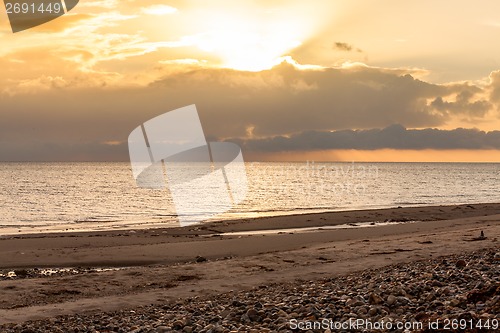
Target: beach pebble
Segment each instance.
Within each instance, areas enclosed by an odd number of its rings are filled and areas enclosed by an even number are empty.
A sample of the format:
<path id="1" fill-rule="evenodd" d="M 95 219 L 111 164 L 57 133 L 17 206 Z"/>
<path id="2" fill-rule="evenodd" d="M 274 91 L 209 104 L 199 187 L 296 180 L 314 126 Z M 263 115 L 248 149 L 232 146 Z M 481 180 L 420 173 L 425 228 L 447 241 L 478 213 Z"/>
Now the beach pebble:
<path id="1" fill-rule="evenodd" d="M 260 318 L 259 313 L 258 315 L 258 311 L 252 308 L 247 310 L 246 315 L 249 319 L 249 320 L 254 321 L 258 321 Z"/>
<path id="2" fill-rule="evenodd" d="M 336 321 L 346 321 L 351 319 L 368 318 L 373 322 L 418 321 L 424 323 L 445 319 L 473 321 L 498 318 L 500 310 L 500 266 L 495 258 L 497 251 L 483 250 L 468 254 L 451 256 L 434 260 L 425 260 L 389 266 L 321 280 L 278 283 L 240 292 L 235 291 L 211 296 L 203 296 L 152 306 L 147 306 L 110 313 L 77 314 L 19 324 L 0 325 L 0 332 L 149 332 L 185 332 L 225 333 L 230 332 L 290 332 L 290 319 L 317 321 L 327 317 Z M 310 332 L 332 332 L 324 329 Z M 389 332 L 382 329 L 376 332 Z"/>
<path id="3" fill-rule="evenodd" d="M 371 307 L 368 312 L 368 314 L 372 317 L 378 314 L 379 310 L 377 307 Z"/>
<path id="4" fill-rule="evenodd" d="M 20 269 L 18 270 L 14 270 L 15 275 L 18 277 L 22 278 L 28 276 L 29 274 L 28 270 L 24 269 Z"/>
<path id="5" fill-rule="evenodd" d="M 375 305 L 381 304 L 383 303 L 383 299 L 378 295 L 374 293 L 371 293 L 369 297 L 369 302 L 370 304 Z"/>
<path id="6" fill-rule="evenodd" d="M 204 262 L 208 261 L 207 260 L 205 257 L 201 256 L 197 256 L 195 260 L 195 261 L 199 263 Z"/>

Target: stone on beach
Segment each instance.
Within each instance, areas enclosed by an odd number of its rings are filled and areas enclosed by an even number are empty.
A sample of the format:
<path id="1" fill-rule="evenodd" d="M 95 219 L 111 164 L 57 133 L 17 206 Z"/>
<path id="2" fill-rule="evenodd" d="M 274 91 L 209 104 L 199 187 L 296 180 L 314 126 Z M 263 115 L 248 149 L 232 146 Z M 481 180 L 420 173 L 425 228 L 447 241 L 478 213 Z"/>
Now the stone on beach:
<path id="1" fill-rule="evenodd" d="M 195 297 L 172 303 L 166 303 L 160 306 L 143 306 L 130 311 L 123 310 L 109 313 L 64 316 L 53 319 L 0 326 L 0 332 L 137 332 L 186 332 L 292 332 L 290 325 L 292 319 L 299 321 L 317 321 L 325 318 L 334 322 L 368 318 L 372 321 L 411 322 L 419 321 L 425 325 L 429 321 L 463 319 L 476 323 L 480 320 L 497 320 L 500 309 L 500 263 L 498 259 L 498 249 L 487 249 L 466 254 L 394 265 L 326 279 L 271 285 L 246 291 L 226 293 L 209 297 Z M 456 264 L 463 261 L 465 266 Z M 389 330 L 377 330 L 384 333 Z M 310 332 L 321 332 L 315 329 Z"/>

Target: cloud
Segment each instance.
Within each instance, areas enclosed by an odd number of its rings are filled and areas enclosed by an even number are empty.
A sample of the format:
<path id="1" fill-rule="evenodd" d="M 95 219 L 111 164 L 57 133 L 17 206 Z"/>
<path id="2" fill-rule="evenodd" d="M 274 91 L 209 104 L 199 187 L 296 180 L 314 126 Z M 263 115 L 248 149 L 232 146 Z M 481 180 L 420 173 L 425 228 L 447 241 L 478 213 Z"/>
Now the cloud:
<path id="1" fill-rule="evenodd" d="M 82 2 L 79 6 L 80 8 L 84 7 L 99 8 L 113 9 L 114 7 L 115 9 L 118 4 L 118 0 L 97 0 L 93 1 L 88 1 Z"/>
<path id="2" fill-rule="evenodd" d="M 307 129 L 330 130 L 349 128 L 368 128 L 389 126 L 394 123 L 399 123 L 412 128 L 443 125 L 457 116 L 473 119 L 485 117 L 490 103 L 484 99 L 482 88 L 477 87 L 473 89 L 465 84 L 441 85 L 433 84 L 416 79 L 402 70 L 395 70 L 356 66 L 345 68 L 332 68 L 301 70 L 286 62 L 270 70 L 255 73 L 213 68 L 199 68 L 165 77 L 152 84 L 151 88 L 175 91 L 173 98 L 186 102 L 196 103 L 203 114 L 208 132 L 213 135 L 221 137 L 231 137 L 244 136 L 249 126 L 253 128 L 252 134 L 258 137 L 293 134 Z M 448 105 L 438 105 L 439 99 L 459 101 Z M 221 121 L 228 125 L 220 127 Z"/>
<path id="3" fill-rule="evenodd" d="M 145 7 L 141 8 L 141 12 L 150 15 L 160 16 L 172 14 L 178 11 L 176 8 L 167 5 L 163 5 L 159 4 L 157 5 L 152 5 L 148 7 Z"/>
<path id="4" fill-rule="evenodd" d="M 61 32 L 67 29 L 69 29 L 78 25 L 85 24 L 85 21 L 91 18 L 91 15 L 85 14 L 79 14 L 71 12 L 62 16 L 57 19 L 30 29 L 30 34 L 37 33 L 43 33 L 48 32 L 52 33 L 57 32 Z"/>
<path id="5" fill-rule="evenodd" d="M 237 139 L 230 140 L 239 143 L 245 151 L 256 152 L 274 152 L 328 150 L 343 149 L 370 150 L 384 149 L 411 150 L 433 149 L 438 150 L 463 149 L 500 149 L 500 131 L 493 131 L 487 132 L 476 129 L 467 129 L 459 128 L 451 130 L 444 130 L 428 128 L 420 130 L 414 129 L 407 129 L 400 125 L 393 125 L 382 129 L 354 130 L 324 131 L 304 131 L 287 137 L 279 136 L 262 139 L 249 139 L 245 140 Z"/>
<path id="6" fill-rule="evenodd" d="M 489 77 L 490 81 L 490 100 L 498 106 L 496 107 L 500 109 L 500 71 L 495 71 L 491 73 Z"/>
<path id="7" fill-rule="evenodd" d="M 362 52 L 362 50 L 358 48 L 356 48 L 352 45 L 344 42 L 335 42 L 333 46 L 333 48 L 337 50 L 350 52 L 353 51 Z"/>
<path id="8" fill-rule="evenodd" d="M 125 142 L 131 130 L 153 117 L 186 105 L 196 104 L 200 115 L 205 133 L 209 140 L 232 140 L 243 142 L 245 149 L 268 151 L 333 148 L 338 146 L 353 147 L 396 147 L 418 133 L 404 128 L 424 128 L 448 125 L 455 117 L 470 119 L 474 123 L 496 117 L 492 110 L 487 111 L 492 86 L 483 87 L 465 83 L 441 85 L 418 80 L 412 76 L 413 70 L 377 68 L 357 65 L 337 68 L 301 67 L 287 61 L 267 71 L 250 72 L 210 67 L 203 62 L 183 61 L 160 61 L 138 80 L 135 73 L 125 74 L 94 72 L 71 72 L 70 62 L 64 72 L 27 79 L 20 78 L 5 84 L 0 99 L 2 106 L 2 121 L 0 125 L 0 160 L 61 159 L 65 156 L 69 160 L 119 158 L 126 160 L 128 155 L 122 145 L 108 144 Z M 406 147 L 435 147 L 444 141 L 447 148 L 452 146 L 451 136 L 429 130 L 430 134 L 422 135 Z M 395 123 L 402 124 L 403 129 L 387 127 Z M 21 61 L 4 67 L 25 66 Z M 483 135 L 471 129 L 470 137 Z M 473 147 L 483 146 L 484 140 L 473 139 L 481 143 Z M 342 131 L 353 128 L 361 130 L 360 134 L 355 131 Z M 372 128 L 385 128 L 380 134 Z M 461 147 L 467 146 L 463 141 L 457 141 Z M 143 84 L 144 77 L 149 79 L 149 84 Z M 363 142 L 360 138 L 370 137 Z M 19 55 L 19 60 L 27 60 Z"/>
<path id="9" fill-rule="evenodd" d="M 269 144 L 258 149 L 293 149 L 330 144 L 330 134 L 351 136 L 354 143 L 360 142 L 357 135 L 342 130 L 374 131 L 392 138 L 412 136 L 418 132 L 389 127 L 396 123 L 406 128 L 440 128 L 473 127 L 481 123 L 492 128 L 499 122 L 500 100 L 500 71 L 491 73 L 489 81 L 442 84 L 427 82 L 422 69 L 370 67 L 366 65 L 368 53 L 381 66 L 392 66 L 397 63 L 432 68 L 422 58 L 456 66 L 462 72 L 465 63 L 473 62 L 487 73 L 492 65 L 475 57 L 450 57 L 450 44 L 440 43 L 436 48 L 426 48 L 431 25 L 418 34 L 426 44 L 413 43 L 414 26 L 410 24 L 408 34 L 375 31 L 378 37 L 366 33 L 380 18 L 372 15 L 367 18 L 355 15 L 359 6 L 349 4 L 354 10 L 350 20 L 333 19 L 331 14 L 344 12 L 324 9 L 340 5 L 324 0 L 321 5 L 311 6 L 302 1 L 218 1 L 202 3 L 198 1 L 172 2 L 179 10 L 179 15 L 164 16 L 143 14 L 166 14 L 175 10 L 155 0 L 133 1 L 91 0 L 80 3 L 77 11 L 24 34 L 12 34 L 5 20 L 0 51 L 0 103 L 2 114 L 0 125 L 0 159 L 81 159 L 83 155 L 98 158 L 127 158 L 123 144 L 109 145 L 125 142 L 131 130 L 150 118 L 185 105 L 197 104 L 208 139 L 229 139 L 248 141 L 248 146 Z M 307 66 L 289 60 L 269 70 L 257 72 L 238 71 L 214 66 L 232 63 L 217 51 L 201 50 L 208 37 L 221 41 L 221 47 L 226 48 L 226 31 L 237 41 L 241 31 L 248 31 L 260 36 L 262 31 L 283 31 L 276 38 L 303 42 L 300 46 L 288 52 L 278 50 L 279 55 L 288 54 Z M 438 145 L 431 140 L 445 140 L 453 134 L 427 130 L 421 139 L 432 138 L 426 146 Z M 229 47 L 253 60 L 258 60 L 245 50 L 255 47 L 254 42 Z M 408 38 L 408 48 L 394 48 L 394 38 Z M 400 144 L 371 137 L 380 147 Z M 240 26 L 239 30 L 226 28 L 228 17 Z M 403 16 L 387 12 L 388 19 L 405 20 Z M 462 130 L 472 137 L 484 135 L 473 130 Z M 346 40 L 362 44 L 366 54 Z M 344 33 L 338 34 L 343 21 L 349 23 Z M 417 52 L 422 49 L 435 50 L 424 56 Z M 388 55 L 373 53 L 374 46 Z M 334 22 L 334 28 L 325 27 L 326 22 Z M 486 50 L 492 45 L 483 38 Z M 338 37 L 337 41 L 330 39 L 334 31 Z M 486 58 L 492 53 L 483 52 Z M 434 51 L 441 55 L 436 59 Z"/>
<path id="10" fill-rule="evenodd" d="M 492 109 L 492 103 L 487 100 L 472 100 L 476 94 L 481 93 L 481 91 L 478 87 L 470 86 L 465 86 L 464 89 L 455 96 L 455 101 L 451 102 L 445 101 L 444 102 L 443 97 L 437 97 L 430 105 L 437 110 L 443 112 L 450 112 L 453 114 L 468 114 L 469 116 L 482 117 L 490 110 Z"/>
<path id="11" fill-rule="evenodd" d="M 339 50 L 346 51 L 350 51 L 354 48 L 351 45 L 343 42 L 335 42 L 333 47 Z"/>
<path id="12" fill-rule="evenodd" d="M 18 88 L 26 92 L 32 93 L 36 93 L 42 90 L 47 90 L 65 88 L 69 84 L 62 78 L 60 77 L 42 76 L 38 78 L 30 80 L 31 79 L 20 81 Z"/>

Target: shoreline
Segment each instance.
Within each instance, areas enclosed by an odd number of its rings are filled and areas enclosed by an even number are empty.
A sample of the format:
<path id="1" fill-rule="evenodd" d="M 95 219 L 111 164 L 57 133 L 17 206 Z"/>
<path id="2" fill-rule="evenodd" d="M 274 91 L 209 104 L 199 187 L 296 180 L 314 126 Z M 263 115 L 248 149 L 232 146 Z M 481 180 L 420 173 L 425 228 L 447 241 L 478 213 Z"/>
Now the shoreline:
<path id="1" fill-rule="evenodd" d="M 395 264 L 401 264 L 484 249 L 498 249 L 500 236 L 500 203 L 469 205 L 420 207 L 323 213 L 291 216 L 268 217 L 230 222 L 225 221 L 178 228 L 120 231 L 5 236 L 0 238 L 0 270 L 15 270 L 24 277 L 0 279 L 0 324 L 84 313 L 100 313 L 136 308 L 144 305 L 169 303 L 192 297 L 207 297 L 231 291 L 242 291 L 275 283 L 292 283 L 298 280 L 316 280 L 334 276 L 340 276 Z M 67 273 L 50 276 L 31 276 L 30 269 L 80 267 L 81 271 L 74 274 Z M 316 227 L 309 232 L 289 232 L 253 235 L 223 235 L 230 232 L 303 228 Z M 386 220 L 397 223 L 368 228 L 352 226 L 348 228 L 328 230 L 327 226 Z M 122 268 L 102 271 L 84 270 L 97 267 Z M 482 230 L 486 239 L 477 239 Z"/>
<path id="2" fill-rule="evenodd" d="M 371 216 L 372 220 L 364 219 L 361 223 L 374 222 L 388 222 L 383 218 L 392 215 L 406 222 L 410 220 L 404 214 L 417 213 L 417 216 L 424 216 L 426 221 L 430 221 L 442 219 L 455 218 L 457 214 L 453 210 L 464 208 L 460 213 L 465 217 L 485 215 L 480 212 L 474 212 L 475 209 L 481 209 L 485 207 L 500 214 L 500 203 L 465 203 L 458 204 L 419 205 L 415 206 L 340 210 L 332 210 L 317 212 L 284 214 L 222 219 L 216 219 L 182 227 L 177 225 L 165 227 L 157 226 L 168 222 L 148 222 L 125 228 L 115 228 L 105 227 L 88 230 L 84 228 L 73 230 L 51 230 L 35 232 L 26 232 L 18 231 L 19 228 L 12 228 L 12 232 L 5 234 L 0 228 L 0 240 L 12 238 L 69 236 L 120 233 L 133 231 L 137 232 L 144 231 L 172 231 L 172 234 L 182 234 L 181 230 L 186 230 L 186 234 L 193 234 L 193 230 L 201 233 L 205 230 L 221 227 L 228 232 L 276 229 L 289 227 L 294 228 L 321 227 L 329 224 L 320 221 L 327 219 L 331 222 L 330 226 L 353 223 L 359 223 L 359 218 L 368 218 L 367 214 Z M 428 216 L 431 209 L 434 215 Z M 98 224 L 93 221 L 88 224 Z M 59 228 L 55 224 L 53 228 Z M 414 221 L 423 221 L 418 219 Z"/>
<path id="3" fill-rule="evenodd" d="M 96 221 L 90 221 L 70 223 L 41 225 L 33 227 L 27 226 L 7 226 L 5 225 L 0 228 L 0 239 L 11 236 L 46 235 L 58 235 L 80 233 L 90 233 L 123 232 L 133 230 L 164 230 L 183 228 L 189 228 L 193 226 L 199 226 L 226 223 L 235 223 L 252 220 L 257 221 L 263 219 L 295 218 L 311 216 L 322 214 L 332 214 L 381 211 L 397 209 L 414 209 L 436 207 L 446 208 L 449 207 L 465 207 L 469 206 L 476 207 L 480 207 L 483 205 L 496 205 L 496 202 L 486 203 L 469 203 L 453 204 L 449 203 L 435 204 L 418 204 L 401 207 L 393 205 L 389 206 L 358 208 L 340 209 L 311 209 L 311 211 L 304 209 L 300 209 L 300 213 L 289 211 L 263 215 L 256 213 L 245 216 L 228 216 L 221 218 L 215 217 L 204 222 L 186 226 L 180 227 L 177 221 L 173 220 L 157 221 L 150 220 Z M 85 227 L 76 228 L 75 225 L 85 225 Z M 118 223 L 110 226 L 106 223 Z"/>
<path id="4" fill-rule="evenodd" d="M 289 251 L 298 249 L 302 246 L 332 242 L 376 238 L 388 235 L 402 235 L 425 231 L 432 231 L 468 225 L 474 220 L 495 222 L 500 213 L 500 204 L 465 205 L 414 207 L 303 214 L 212 222 L 182 227 L 121 230 L 112 230 L 93 232 L 71 232 L 36 234 L 24 234 L 0 236 L 0 269 L 87 267 L 126 267 L 189 262 L 199 255 L 214 259 L 232 256 L 246 256 L 257 255 L 263 251 Z M 370 228 L 355 226 L 363 223 L 384 222 L 395 222 Z M 298 231 L 309 228 L 314 230 L 304 233 Z M 336 228 L 339 226 L 350 226 L 346 228 Z"/>

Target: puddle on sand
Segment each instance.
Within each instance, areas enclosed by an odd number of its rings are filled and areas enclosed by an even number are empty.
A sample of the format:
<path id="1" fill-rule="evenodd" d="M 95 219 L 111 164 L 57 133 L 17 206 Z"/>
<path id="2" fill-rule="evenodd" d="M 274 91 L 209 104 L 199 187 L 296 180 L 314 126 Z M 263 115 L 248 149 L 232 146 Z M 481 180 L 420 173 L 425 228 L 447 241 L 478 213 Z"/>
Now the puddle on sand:
<path id="1" fill-rule="evenodd" d="M 0 280 L 13 279 L 19 279 L 39 277 L 61 276 L 66 275 L 74 275 L 86 273 L 112 271 L 121 270 L 129 267 L 124 267 L 88 268 L 78 268 L 74 267 L 72 268 L 32 268 L 26 269 L 4 270 L 0 270 Z"/>
<path id="2" fill-rule="evenodd" d="M 417 221 L 406 221 L 402 222 L 370 222 L 354 223 L 335 225 L 331 226 L 309 227 L 300 228 L 278 229 L 260 230 L 256 230 L 233 232 L 222 233 L 217 235 L 224 236 L 237 236 L 260 235 L 268 235 L 290 233 L 297 233 L 318 232 L 328 230 L 352 229 L 363 228 L 367 228 L 402 224 L 419 222 Z M 206 235 L 211 237 L 214 235 Z"/>

